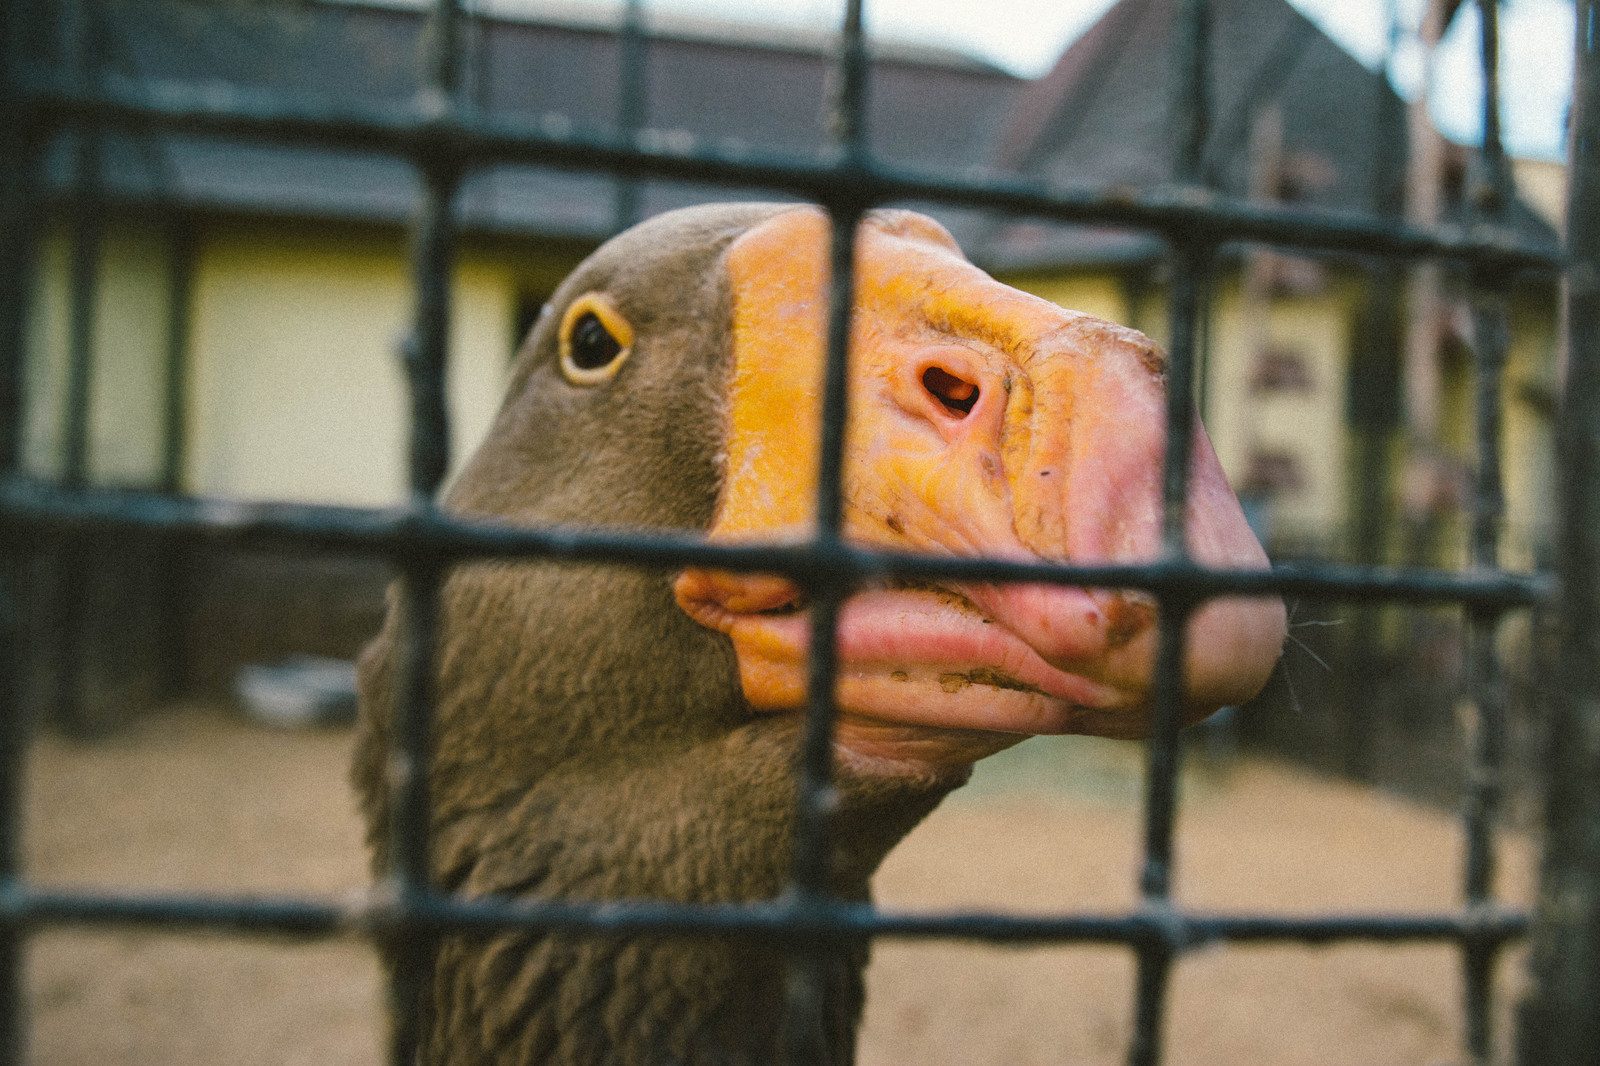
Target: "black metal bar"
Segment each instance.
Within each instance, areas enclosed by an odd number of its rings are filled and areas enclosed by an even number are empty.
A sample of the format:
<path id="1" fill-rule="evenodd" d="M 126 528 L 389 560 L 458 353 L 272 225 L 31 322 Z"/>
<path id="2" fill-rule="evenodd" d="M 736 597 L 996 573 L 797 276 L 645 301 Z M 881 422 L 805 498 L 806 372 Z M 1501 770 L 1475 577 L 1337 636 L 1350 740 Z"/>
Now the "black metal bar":
<path id="1" fill-rule="evenodd" d="M 167 291 L 168 297 L 162 425 L 162 450 L 158 486 L 161 492 L 174 496 L 182 492 L 188 449 L 188 385 L 196 243 L 193 223 L 185 216 L 175 214 L 167 220 Z M 157 564 L 162 574 L 158 590 L 158 691 L 168 699 L 183 693 L 190 675 L 187 632 L 190 606 L 191 553 L 170 538 L 162 540 Z"/>
<path id="2" fill-rule="evenodd" d="M 1209 0 L 1178 0 L 1173 9 L 1172 80 L 1168 87 L 1173 180 L 1185 186 L 1200 186 L 1204 184 L 1203 161 L 1211 117 L 1207 98 L 1209 93 L 1207 52 L 1210 34 Z"/>
<path id="3" fill-rule="evenodd" d="M 1178 771 L 1180 765 L 1184 636 L 1189 611 L 1184 600 L 1169 595 L 1161 599 L 1160 640 L 1154 682 L 1155 701 L 1151 733 L 1146 750 L 1146 789 L 1144 803 L 1144 859 L 1140 876 L 1140 890 L 1146 906 L 1160 913 L 1170 906 L 1174 827 L 1176 815 Z M 1167 986 L 1176 951 L 1166 938 L 1135 942 L 1137 957 L 1133 1035 L 1128 1056 L 1131 1066 L 1151 1066 L 1160 1061 Z"/>
<path id="4" fill-rule="evenodd" d="M 403 556 L 400 598 L 401 642 L 389 772 L 392 795 L 390 894 L 395 920 L 382 930 L 390 962 L 389 1061 L 396 1066 L 414 1066 L 426 1041 L 424 995 L 432 980 L 435 940 L 414 921 L 413 908 L 431 886 L 431 807 L 429 781 L 440 587 L 445 571 L 438 558 L 423 551 Z M 449 426 L 445 392 L 455 252 L 454 204 L 462 172 L 457 156 L 442 142 L 417 159 L 424 186 L 412 237 L 413 325 L 402 349 L 410 396 L 409 510 L 421 515 L 431 514 L 449 463 Z M 444 123 L 455 110 L 460 78 L 459 0 L 435 0 L 427 25 L 419 109 Z"/>
<path id="5" fill-rule="evenodd" d="M 20 100 L 13 66 L 21 50 L 19 25 L 25 10 L 19 5 L 0 5 L 0 473 L 9 474 L 21 468 L 24 403 L 24 336 L 32 288 L 34 248 L 39 221 L 36 205 L 35 174 L 37 131 Z"/>
<path id="6" fill-rule="evenodd" d="M 1492 899 L 1497 856 L 1493 835 L 1503 801 L 1507 714 L 1501 665 L 1496 645 L 1499 617 L 1497 612 L 1471 611 L 1467 614 L 1465 660 L 1468 701 L 1474 712 L 1470 724 L 1467 784 L 1462 814 L 1466 848 L 1463 882 L 1464 898 L 1469 906 L 1486 906 Z M 1505 508 L 1501 466 L 1503 380 L 1509 342 L 1509 292 L 1502 278 L 1475 276 L 1472 293 L 1476 402 L 1476 465 L 1471 507 L 1470 562 L 1474 569 L 1489 571 L 1498 567 L 1500 531 Z M 1480 217 L 1496 218 L 1507 201 L 1508 172 L 1500 135 L 1498 77 L 1498 5 L 1496 0 L 1479 0 L 1481 60 L 1485 86 L 1479 184 L 1473 203 Z M 1500 944 L 1469 940 L 1462 943 L 1463 995 L 1468 1051 L 1479 1066 L 1487 1066 L 1491 1056 L 1493 974 Z"/>
<path id="7" fill-rule="evenodd" d="M 1532 988 L 1520 1011 L 1518 1045 L 1520 1066 L 1578 1066 L 1594 1062 L 1600 1053 L 1600 874 L 1600 682 L 1600 26 L 1600 0 L 1579 0 L 1576 6 L 1576 78 L 1569 146 L 1567 245 L 1573 263 L 1567 278 L 1567 368 L 1558 443 L 1560 460 L 1562 601 L 1559 673 L 1552 691 L 1544 798 L 1544 851 L 1530 957 Z"/>
<path id="8" fill-rule="evenodd" d="M 1503 144 L 1501 130 L 1499 77 L 1499 47 L 1498 0 L 1478 0 L 1477 7 L 1480 18 L 1480 66 L 1484 83 L 1483 107 L 1482 111 L 1483 139 L 1477 158 L 1479 172 L 1476 177 L 1473 206 L 1481 217 L 1495 219 L 1508 203 L 1511 184 L 1509 166 Z"/>
<path id="9" fill-rule="evenodd" d="M 646 48 L 642 0 L 625 0 L 622 21 L 618 38 L 619 70 L 617 127 L 619 137 L 626 143 L 637 143 L 636 135 L 644 123 L 646 100 L 645 64 Z M 638 221 L 640 188 L 638 179 L 631 176 L 618 177 L 615 193 L 613 230 L 620 233 Z"/>
<path id="10" fill-rule="evenodd" d="M 75 185 L 70 236 L 68 371 L 62 416 L 61 482 L 71 487 L 81 487 L 89 482 L 91 394 L 95 352 L 95 322 L 97 317 L 100 265 L 105 223 L 100 193 L 102 160 L 101 136 L 96 129 L 76 130 L 74 148 Z"/>
<path id="11" fill-rule="evenodd" d="M 1402 271 L 1390 260 L 1370 260 L 1364 265 L 1365 283 L 1358 345 L 1349 374 L 1347 421 L 1352 430 L 1355 511 L 1349 557 L 1361 563 L 1379 563 L 1385 556 L 1384 531 L 1391 514 L 1392 440 L 1400 419 L 1400 294 L 1404 286 Z M 1375 712 L 1369 685 L 1380 660 L 1379 612 L 1364 608 L 1353 613 L 1348 631 L 1346 667 L 1340 673 L 1338 689 L 1344 729 L 1344 768 L 1354 779 L 1366 781 L 1373 779 L 1376 750 Z M 1375 142 L 1369 184 L 1370 207 L 1375 217 L 1398 218 L 1403 210 L 1406 116 L 1404 103 L 1389 85 L 1401 33 L 1397 0 L 1386 0 L 1387 44 L 1383 63 L 1373 74 Z"/>
<path id="12" fill-rule="evenodd" d="M 405 342 L 403 353 L 410 393 L 410 489 L 414 503 L 432 502 L 449 466 L 449 436 L 444 373 L 451 314 L 450 303 L 456 242 L 452 214 L 460 174 L 445 160 L 437 166 L 426 170 L 422 204 L 416 221 L 411 255 L 416 294 L 412 332 Z"/>
<path id="13" fill-rule="evenodd" d="M 18 105 L 16 67 L 23 57 L 23 39 L 37 12 L 17 3 L 0 5 L 0 476 L 12 476 L 22 465 L 22 445 L 24 350 L 38 219 L 34 185 L 38 133 Z M 0 897 L 13 892 L 21 876 L 22 799 L 28 725 L 21 699 L 23 653 L 17 558 L 0 550 Z M 22 926 L 13 920 L 0 920 L 0 1066 L 21 1066 L 27 1044 Z"/>
<path id="14" fill-rule="evenodd" d="M 99 305 L 100 273 L 106 223 L 102 192 L 103 145 L 101 131 L 91 124 L 72 130 L 73 189 L 69 231 L 67 377 L 61 414 L 62 442 L 60 480 L 68 488 L 80 488 L 89 482 L 92 391 L 95 363 L 95 336 Z M 56 725 L 69 735 L 85 736 L 93 731 L 85 704 L 82 677 L 88 591 L 84 584 L 94 564 L 79 539 L 70 536 L 55 546 L 53 557 L 54 613 L 51 637 L 53 680 L 50 710 Z M 65 64 L 78 85 L 92 86 L 101 67 L 96 0 L 72 0 L 60 9 Z"/>
<path id="15" fill-rule="evenodd" d="M 1154 683 L 1154 710 L 1147 752 L 1143 864 L 1139 888 L 1148 906 L 1166 906 L 1170 895 L 1183 710 L 1185 629 L 1194 601 L 1170 591 L 1161 597 L 1160 640 Z M 1168 364 L 1167 445 L 1164 481 L 1163 551 L 1168 560 L 1187 560 L 1184 522 L 1194 417 L 1194 365 L 1206 250 L 1186 247 L 1174 251 L 1175 268 L 1170 298 L 1171 341 Z M 1129 1057 L 1132 1066 L 1153 1066 L 1161 1057 L 1160 1041 L 1166 983 L 1173 956 L 1165 944 L 1157 942 L 1143 947 L 1139 953 L 1134 1038 Z"/>
<path id="16" fill-rule="evenodd" d="M 1507 725 L 1503 673 L 1496 645 L 1500 614 L 1490 610 L 1468 611 L 1466 633 L 1466 665 L 1469 702 L 1474 711 L 1470 723 L 1467 785 L 1463 813 L 1466 847 L 1463 891 L 1469 905 L 1486 904 L 1492 897 L 1496 855 L 1493 834 L 1502 804 Z M 1504 507 L 1500 465 L 1501 401 L 1508 335 L 1507 325 L 1509 294 L 1500 289 L 1481 287 L 1474 292 L 1475 354 L 1477 373 L 1477 465 L 1472 508 L 1471 560 L 1473 567 L 1488 573 L 1498 565 L 1500 528 Z M 1468 945 L 1463 958 L 1468 1047 L 1478 1063 L 1487 1063 L 1490 1055 L 1490 999 L 1496 945 Z"/>
<path id="17" fill-rule="evenodd" d="M 437 631 L 437 602 L 440 571 L 420 562 L 408 567 L 401 582 L 401 630 L 396 709 L 388 776 L 392 795 L 390 880 L 385 889 L 397 918 L 382 929 L 390 967 L 389 1061 L 396 1066 L 413 1066 L 425 1035 L 420 1029 L 422 996 L 431 981 L 434 943 L 411 919 L 419 900 L 429 892 L 430 822 L 431 810 L 428 776 L 433 698 L 433 662 Z"/>
<path id="18" fill-rule="evenodd" d="M 168 269 L 167 276 L 169 303 L 167 317 L 165 375 L 162 418 L 162 454 L 159 483 L 162 492 L 175 495 L 182 491 L 188 447 L 188 376 L 190 368 L 189 352 L 192 324 L 196 237 L 193 224 L 187 217 L 175 216 L 168 223 Z"/>
<path id="19" fill-rule="evenodd" d="M 833 777 L 837 626 L 842 605 L 851 588 L 823 571 L 806 582 L 812 596 L 807 674 L 808 700 L 799 766 L 790 894 L 798 907 L 808 907 L 830 898 L 831 814 L 836 804 Z M 827 348 L 822 395 L 815 542 L 821 552 L 835 551 L 842 545 L 844 444 L 848 419 L 850 339 L 854 303 L 856 232 L 865 206 L 857 197 L 844 195 L 826 199 L 830 222 Z M 836 950 L 797 941 L 786 972 L 785 1005 L 779 1051 L 786 1066 L 822 1066 L 831 1060 L 827 1021 L 829 976 L 837 967 Z M 830 113 L 830 132 L 846 165 L 857 165 L 865 159 L 864 124 L 867 69 L 861 0 L 847 0 L 834 69 L 835 93 Z"/>
<path id="20" fill-rule="evenodd" d="M 870 551 L 841 544 L 829 552 L 813 546 L 741 546 L 708 543 L 703 536 L 555 526 L 531 528 L 408 509 L 375 510 L 328 506 L 248 503 L 101 490 L 71 494 L 29 479 L 0 480 L 0 530 L 116 533 L 157 530 L 214 544 L 248 548 L 279 547 L 398 558 L 422 552 L 452 562 L 488 557 L 602 561 L 654 568 L 700 564 L 738 572 L 769 572 L 806 581 L 818 573 L 839 573 L 841 581 L 874 578 L 946 578 L 1132 588 L 1197 600 L 1232 593 L 1511 609 L 1553 604 L 1558 586 L 1551 575 L 1316 563 L 1300 563 L 1265 571 L 1224 571 L 1176 561 L 1114 565 L 1067 565 Z"/>
<path id="21" fill-rule="evenodd" d="M 0 559 L 0 656 L 0 897 L 14 892 L 22 877 L 21 850 L 23 787 L 29 729 L 21 699 L 22 621 L 11 560 Z M 0 923 L 0 1066 L 19 1066 L 24 1061 L 27 1042 L 24 981 L 24 929 L 20 923 L 9 918 Z"/>
<path id="22" fill-rule="evenodd" d="M 889 165 L 879 161 L 848 167 L 812 156 L 760 152 L 710 141 L 668 147 L 632 145 L 603 130 L 575 129 L 566 115 L 531 120 L 505 116 L 461 115 L 441 117 L 406 107 L 360 107 L 283 97 L 241 88 L 133 81 L 107 76 L 96 93 L 84 93 L 55 79 L 33 79 L 28 100 L 48 118 L 148 124 L 151 129 L 264 138 L 369 150 L 404 156 L 428 155 L 445 145 L 468 165 L 524 163 L 785 191 L 822 203 L 853 198 L 873 204 L 900 201 L 948 203 L 1070 222 L 1184 234 L 1209 241 L 1238 240 L 1281 246 L 1411 258 L 1438 257 L 1489 262 L 1503 268 L 1554 271 L 1563 261 L 1556 250 L 1531 245 L 1511 229 L 1445 226 L 1431 232 L 1357 213 L 1254 204 L 1201 190 L 1063 188 L 1024 178 L 954 175 Z"/>
<path id="23" fill-rule="evenodd" d="M 1153 688 L 1154 705 L 1147 751 L 1143 862 L 1139 887 L 1146 907 L 1159 912 L 1170 906 L 1184 695 L 1185 635 L 1193 601 L 1170 593 L 1160 598 L 1160 637 Z M 1195 365 L 1211 247 L 1191 234 L 1179 233 L 1170 253 L 1172 279 L 1169 295 L 1169 342 L 1163 486 L 1163 558 L 1187 561 L 1186 516 L 1195 409 Z M 1210 122 L 1208 60 L 1210 11 L 1208 0 L 1181 0 L 1174 13 L 1171 101 L 1173 178 L 1188 188 L 1202 188 L 1204 150 Z M 1133 1034 L 1128 1054 L 1129 1066 L 1155 1066 L 1161 1060 L 1166 991 L 1176 953 L 1169 942 L 1158 939 L 1138 945 Z"/>
<path id="24" fill-rule="evenodd" d="M 862 904 L 829 899 L 799 906 L 793 899 L 737 904 L 677 904 L 653 901 L 544 901 L 428 895 L 411 900 L 403 920 L 430 935 L 494 935 L 510 930 L 608 935 L 662 934 L 713 937 L 732 935 L 846 941 L 869 936 L 916 940 L 964 939 L 999 944 L 1122 944 L 1164 941 L 1174 954 L 1224 943 L 1329 945 L 1358 940 L 1379 943 L 1463 942 L 1468 940 L 1515 941 L 1528 933 L 1529 917 L 1525 912 L 1490 907 L 1443 913 L 1277 915 L 1192 913 L 1148 908 L 1120 914 L 1005 915 L 989 912 L 897 913 Z M 394 900 L 380 893 L 360 902 L 169 893 L 147 896 L 14 888 L 0 897 L 0 917 L 11 926 L 25 928 L 128 926 L 169 929 L 181 933 L 223 933 L 277 937 L 371 936 L 402 920 Z"/>

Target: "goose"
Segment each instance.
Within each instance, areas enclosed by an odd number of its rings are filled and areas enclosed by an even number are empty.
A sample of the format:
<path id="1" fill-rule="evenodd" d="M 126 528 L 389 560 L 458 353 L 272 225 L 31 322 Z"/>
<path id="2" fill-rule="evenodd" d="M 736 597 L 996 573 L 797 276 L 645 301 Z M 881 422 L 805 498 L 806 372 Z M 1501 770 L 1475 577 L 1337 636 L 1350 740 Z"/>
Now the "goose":
<path id="1" fill-rule="evenodd" d="M 438 888 L 469 897 L 580 900 L 750 901 L 777 897 L 790 871 L 796 764 L 805 702 L 809 607 L 803 589 L 785 578 L 692 567 L 668 573 L 627 566 L 516 560 L 457 565 L 442 586 L 432 762 L 432 874 Z M 819 208 L 792 204 L 722 204 L 664 213 L 605 243 L 558 288 L 520 350 L 492 430 L 446 495 L 450 512 L 505 522 L 702 531 L 713 543 L 795 543 L 814 530 L 830 222 Z M 875 210 L 858 227 L 843 484 L 843 536 L 866 548 L 1078 564 L 1147 561 L 1159 555 L 1166 357 L 1142 334 L 1008 288 L 969 263 L 939 223 L 906 210 Z M 1141 735 L 1147 729 L 1157 633 L 1154 599 L 1138 592 L 1037 584 L 882 582 L 854 591 L 839 612 L 831 888 L 844 899 L 867 901 L 870 876 L 890 849 L 970 774 L 974 762 L 1035 734 Z M 785 964 L 779 949 L 745 938 L 585 937 L 517 932 L 440 942 L 424 994 L 421 1063 L 446 1064 L 765 1064 L 776 1060 Z M 1268 679 L 1287 625 L 1280 599 L 1231 597 L 1208 601 L 1187 623 L 1185 719 L 1248 700 Z M 360 661 L 361 716 L 353 771 L 377 868 L 385 868 L 390 797 L 385 771 L 395 695 L 398 621 L 394 609 Z M 1197 423 L 1187 507 L 1187 544 L 1202 563 L 1237 569 L 1269 565 Z M 852 1061 L 866 948 L 830 963 L 823 1007 L 829 1062 Z"/>

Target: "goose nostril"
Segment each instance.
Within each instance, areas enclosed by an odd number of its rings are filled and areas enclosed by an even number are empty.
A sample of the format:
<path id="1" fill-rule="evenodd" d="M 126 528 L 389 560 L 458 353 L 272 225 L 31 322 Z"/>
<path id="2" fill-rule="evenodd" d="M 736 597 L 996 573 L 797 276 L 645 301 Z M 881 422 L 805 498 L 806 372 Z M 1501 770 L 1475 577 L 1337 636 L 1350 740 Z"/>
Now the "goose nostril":
<path id="1" fill-rule="evenodd" d="M 922 376 L 922 383 L 925 389 L 938 400 L 948 411 L 962 418 L 973 409 L 979 397 L 979 389 L 977 385 L 962 379 L 935 365 L 927 369 Z"/>

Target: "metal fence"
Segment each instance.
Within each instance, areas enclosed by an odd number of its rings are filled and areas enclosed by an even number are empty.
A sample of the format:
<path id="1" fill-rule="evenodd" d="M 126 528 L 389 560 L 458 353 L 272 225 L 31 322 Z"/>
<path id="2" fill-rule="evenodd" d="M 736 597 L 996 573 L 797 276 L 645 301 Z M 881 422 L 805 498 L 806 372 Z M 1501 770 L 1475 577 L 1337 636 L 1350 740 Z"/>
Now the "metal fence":
<path id="1" fill-rule="evenodd" d="M 137 926 L 306 937 L 363 934 L 392 949 L 390 1062 L 411 1064 L 418 1040 L 415 1004 L 431 947 L 443 935 L 501 930 L 775 936 L 791 947 L 786 1061 L 820 1061 L 804 1019 L 820 1009 L 818 946 L 873 936 L 1127 945 L 1138 959 L 1131 1064 L 1159 1061 L 1167 979 L 1186 951 L 1214 943 L 1444 942 L 1461 950 L 1468 1048 L 1479 1062 L 1490 1056 L 1491 972 L 1503 947 L 1533 930 L 1535 990 L 1524 1008 L 1521 1045 L 1527 1064 L 1594 1062 L 1600 1040 L 1600 619 L 1600 119 L 1594 41 L 1597 0 L 1581 0 L 1569 250 L 1562 257 L 1526 245 L 1496 219 L 1509 194 L 1496 114 L 1497 5 L 1479 0 L 1486 95 L 1476 218 L 1463 227 L 1422 231 L 1389 218 L 1344 216 L 1227 199 L 1204 187 L 1199 159 L 1206 129 L 1206 0 L 1178 2 L 1174 160 L 1178 186 L 1150 191 L 1057 189 L 1015 178 L 967 178 L 887 166 L 868 153 L 863 125 L 869 74 L 860 0 L 850 0 L 836 55 L 833 149 L 823 159 L 662 146 L 622 130 L 602 136 L 477 113 L 459 103 L 460 0 L 436 0 L 430 16 L 424 90 L 410 107 L 332 107 L 304 100 L 134 81 L 78 63 L 38 61 L 31 20 L 85 7 L 5 3 L 0 18 L 0 537 L 13 560 L 44 538 L 92 538 L 138 531 L 221 544 L 364 553 L 389 559 L 402 572 L 405 645 L 394 746 L 393 864 L 387 879 L 361 906 L 296 899 L 71 894 L 31 888 L 19 864 L 20 765 L 28 730 L 17 702 L 19 613 L 11 590 L 0 603 L 5 635 L 0 680 L 0 1063 L 24 1058 L 22 945 L 30 931 L 61 925 Z M 196 133 L 366 149 L 409 161 L 424 182 L 413 234 L 414 325 L 403 351 L 411 394 L 410 503 L 392 510 L 263 505 L 85 488 L 80 454 L 63 484 L 45 484 L 20 475 L 22 352 L 31 258 L 40 223 L 39 150 L 56 130 L 119 128 Z M 443 390 L 456 232 L 451 205 L 465 174 L 508 161 L 776 190 L 821 203 L 834 219 L 818 533 L 812 543 L 778 548 L 710 546 L 699 537 L 500 527 L 443 514 L 434 501 L 448 462 Z M 777 900 L 736 905 L 452 899 L 431 889 L 428 874 L 430 688 L 439 583 L 453 563 L 487 557 L 598 561 L 779 573 L 808 587 L 813 606 L 811 674 L 790 890 Z M 855 224 L 872 205 L 912 199 L 1059 221 L 1108 225 L 1158 235 L 1170 250 L 1170 361 L 1163 558 L 1143 566 L 1056 566 L 868 552 L 841 539 L 840 477 Z M 826 885 L 835 629 L 842 600 L 859 581 L 888 577 L 1040 582 L 1148 590 L 1161 601 L 1156 707 L 1148 753 L 1140 906 L 1121 916 L 904 915 L 830 898 Z M 1463 816 L 1467 845 L 1463 908 L 1433 915 L 1339 914 L 1305 917 L 1190 913 L 1170 902 L 1185 618 L 1207 598 L 1226 593 L 1300 595 L 1347 602 L 1459 605 L 1469 632 L 1468 689 L 1479 719 Z M 1198 327 L 1211 258 L 1224 241 L 1465 265 L 1472 276 L 1477 380 L 1477 470 L 1467 571 L 1324 564 L 1260 573 L 1208 571 L 1186 557 L 1184 529 Z M 1543 898 L 1536 920 L 1491 898 L 1506 716 L 1493 634 L 1505 613 L 1558 603 L 1556 577 L 1497 570 L 1501 498 L 1498 442 L 1510 279 L 1526 268 L 1568 270 L 1571 358 L 1563 433 L 1563 655 L 1554 716 Z M 85 417 L 87 354 L 74 342 L 72 418 Z"/>

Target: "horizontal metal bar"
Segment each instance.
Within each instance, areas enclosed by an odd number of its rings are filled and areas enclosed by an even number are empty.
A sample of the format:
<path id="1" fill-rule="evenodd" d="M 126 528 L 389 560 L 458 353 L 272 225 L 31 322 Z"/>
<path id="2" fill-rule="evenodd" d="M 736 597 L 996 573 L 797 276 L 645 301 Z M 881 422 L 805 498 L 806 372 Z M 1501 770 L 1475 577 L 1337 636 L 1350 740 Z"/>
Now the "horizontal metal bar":
<path id="1" fill-rule="evenodd" d="M 823 938 L 971 939 L 997 943 L 1164 943 L 1178 952 L 1221 942 L 1327 944 L 1355 941 L 1394 943 L 1420 941 L 1501 943 L 1525 936 L 1529 916 L 1522 911 L 1489 907 L 1434 914 L 1229 915 L 1148 908 L 1128 913 L 1028 916 L 987 913 L 895 913 L 843 901 L 768 901 L 739 904 L 688 904 L 646 901 L 569 902 L 468 899 L 418 895 L 404 908 L 382 890 L 350 902 L 166 894 L 158 896 L 107 895 L 14 889 L 0 896 L 0 922 L 29 928 L 109 926 L 304 938 L 384 934 L 402 923 L 438 935 L 490 935 L 511 930 L 558 931 L 602 935 L 667 934 Z"/>
<path id="2" fill-rule="evenodd" d="M 869 551 L 842 545 L 826 549 L 812 545 L 734 545 L 710 542 L 698 534 L 559 526 L 521 527 L 409 508 L 377 509 L 233 501 L 108 490 L 67 491 L 29 478 L 0 479 L 0 538 L 8 525 L 21 531 L 93 534 L 152 532 L 246 548 L 294 548 L 406 558 L 424 554 L 450 562 L 489 557 L 523 557 L 655 567 L 702 565 L 738 572 L 770 572 L 814 582 L 820 572 L 833 580 L 950 579 L 1127 588 L 1199 599 L 1225 594 L 1284 595 L 1335 600 L 1377 599 L 1415 604 L 1459 604 L 1487 611 L 1546 605 L 1557 597 L 1556 580 L 1549 574 L 1302 563 L 1261 571 L 1213 570 L 1180 560 L 1112 565 L 1066 565 Z"/>
<path id="3" fill-rule="evenodd" d="M 216 83 L 200 85 L 107 76 L 94 92 L 55 77 L 35 77 L 24 84 L 23 100 L 39 118 L 140 126 L 145 129 L 285 140 L 372 151 L 422 160 L 450 157 L 467 168 L 495 163 L 520 163 L 610 171 L 621 175 L 777 189 L 822 202 L 849 200 L 872 204 L 914 200 L 980 207 L 1061 221 L 1158 231 L 1182 240 L 1235 240 L 1372 255 L 1449 258 L 1480 263 L 1490 270 L 1558 270 L 1564 261 L 1556 249 L 1530 246 L 1511 229 L 1488 223 L 1426 231 L 1399 222 L 1352 212 L 1321 211 L 1236 201 L 1204 188 L 1182 187 L 1134 191 L 1127 188 L 1062 188 L 1019 177 L 989 173 L 955 175 L 890 166 L 868 159 L 791 155 L 755 150 L 742 142 L 713 142 L 676 131 L 669 137 L 648 129 L 631 134 L 577 128 L 565 114 L 518 118 L 448 110 L 422 111 L 410 106 L 360 106 L 281 95 Z"/>

